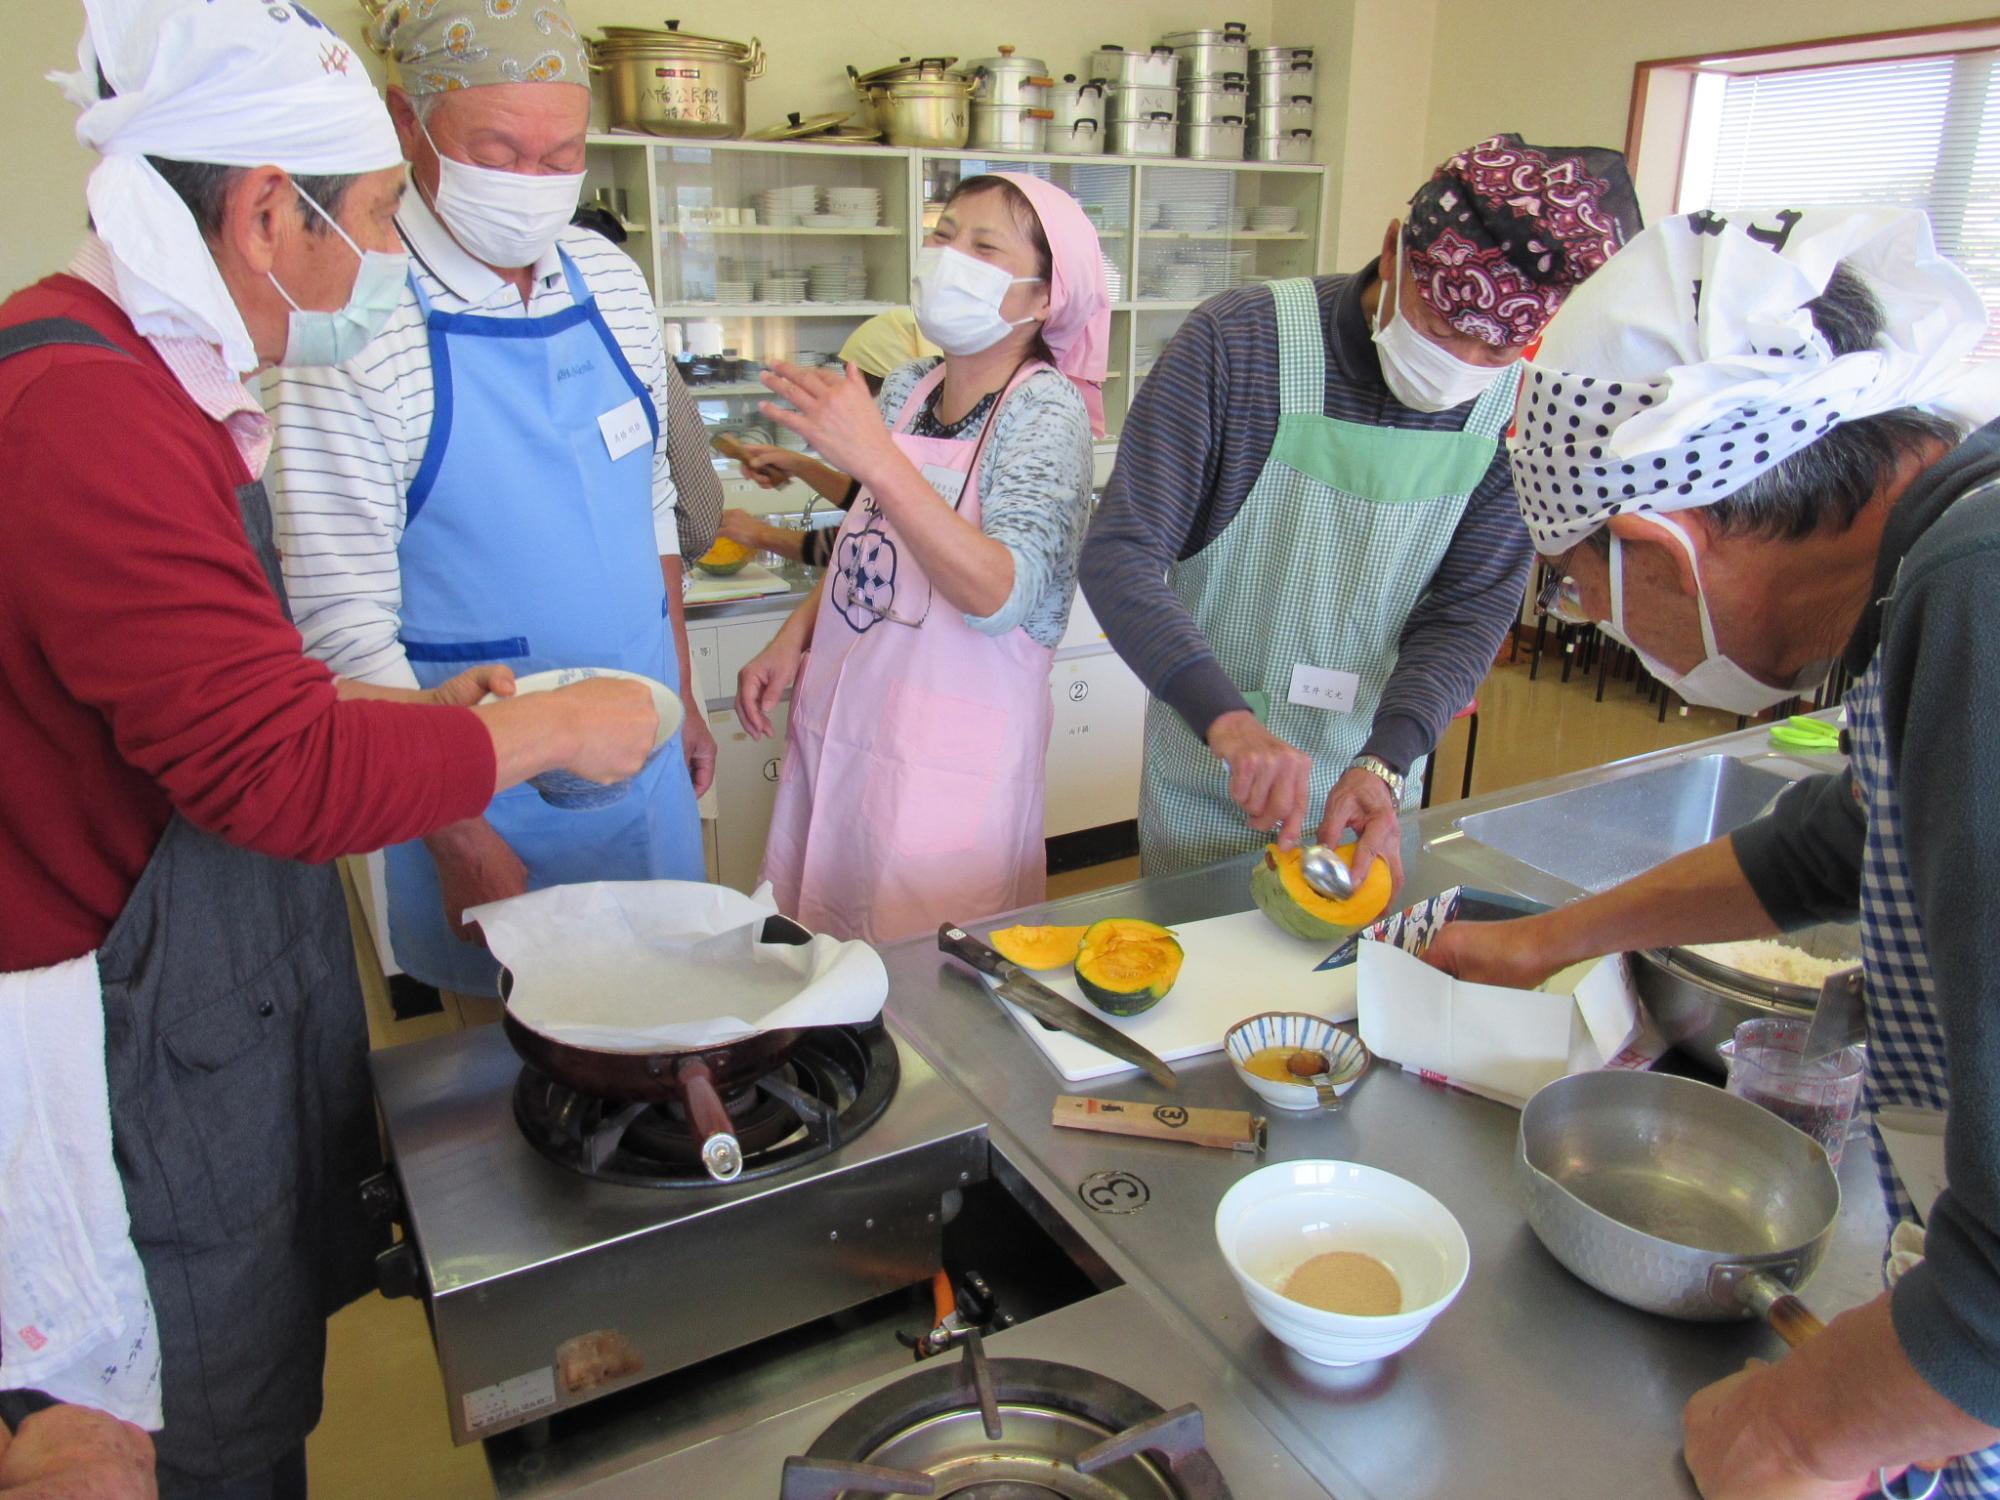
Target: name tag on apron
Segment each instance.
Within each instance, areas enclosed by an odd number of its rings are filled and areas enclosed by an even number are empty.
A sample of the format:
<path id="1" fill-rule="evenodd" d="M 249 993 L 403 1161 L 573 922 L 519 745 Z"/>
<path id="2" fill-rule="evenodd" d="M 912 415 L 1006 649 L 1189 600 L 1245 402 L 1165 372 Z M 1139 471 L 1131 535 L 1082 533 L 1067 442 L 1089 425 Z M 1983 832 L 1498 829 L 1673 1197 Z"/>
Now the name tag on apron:
<path id="1" fill-rule="evenodd" d="M 965 471 L 938 465 L 925 464 L 920 467 L 920 473 L 946 503 L 956 508 L 969 476 Z"/>
<path id="2" fill-rule="evenodd" d="M 1318 668 L 1299 662 L 1292 671 L 1288 700 L 1295 705 L 1344 713 L 1353 711 L 1359 686 L 1359 677 L 1354 673 Z"/>
<path id="3" fill-rule="evenodd" d="M 620 406 L 598 416 L 598 421 L 610 459 L 616 461 L 650 441 L 650 432 L 643 404 L 639 398 L 635 397 Z"/>

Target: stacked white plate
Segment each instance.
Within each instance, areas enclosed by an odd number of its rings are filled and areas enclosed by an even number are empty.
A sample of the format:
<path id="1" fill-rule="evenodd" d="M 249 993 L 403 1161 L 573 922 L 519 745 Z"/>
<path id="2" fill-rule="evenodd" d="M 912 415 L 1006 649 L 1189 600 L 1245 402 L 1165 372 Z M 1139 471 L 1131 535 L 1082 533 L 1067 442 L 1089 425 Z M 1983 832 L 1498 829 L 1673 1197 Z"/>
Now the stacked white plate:
<path id="1" fill-rule="evenodd" d="M 1210 232 L 1221 228 L 1223 209 L 1218 205 L 1206 202 L 1171 201 L 1160 204 L 1160 228 L 1176 232 Z"/>
<path id="2" fill-rule="evenodd" d="M 1124 301 L 1124 287 L 1122 267 L 1108 254 L 1102 254 L 1102 259 L 1108 297 L 1114 303 Z"/>
<path id="3" fill-rule="evenodd" d="M 1238 205 L 1233 207 L 1230 212 L 1232 229 L 1239 232 L 1249 230 L 1254 209 L 1248 205 Z"/>
<path id="4" fill-rule="evenodd" d="M 1252 231 L 1271 233 L 1292 233 L 1298 228 L 1299 210 L 1293 206 L 1257 206 L 1250 211 L 1249 227 Z"/>
<path id="5" fill-rule="evenodd" d="M 807 299 L 809 280 L 807 274 L 789 271 L 781 272 L 773 271 L 757 284 L 757 298 L 758 302 L 790 304 L 802 303 Z"/>
<path id="6" fill-rule="evenodd" d="M 748 303 L 752 300 L 753 284 L 749 279 L 728 279 L 718 278 L 715 285 L 715 301 L 732 305 Z"/>
<path id="7" fill-rule="evenodd" d="M 844 227 L 874 227 L 880 223 L 882 204 L 882 190 L 872 187 L 830 187 L 825 190 L 824 204 L 826 213 L 851 221 Z"/>
<path id="8" fill-rule="evenodd" d="M 760 193 L 754 206 L 758 208 L 762 223 L 779 227 L 797 227 L 802 217 L 818 211 L 820 188 L 816 185 L 805 185 L 767 189 Z"/>
<path id="9" fill-rule="evenodd" d="M 867 272 L 863 265 L 845 263 L 826 263 L 811 267 L 809 274 L 809 300 L 818 303 L 855 303 L 867 300 L 868 288 Z"/>
<path id="10" fill-rule="evenodd" d="M 1203 267 L 1195 264 L 1169 263 L 1156 268 L 1148 279 L 1148 297 L 1159 300 L 1186 301 L 1200 300 L 1207 292 L 1207 279 Z"/>

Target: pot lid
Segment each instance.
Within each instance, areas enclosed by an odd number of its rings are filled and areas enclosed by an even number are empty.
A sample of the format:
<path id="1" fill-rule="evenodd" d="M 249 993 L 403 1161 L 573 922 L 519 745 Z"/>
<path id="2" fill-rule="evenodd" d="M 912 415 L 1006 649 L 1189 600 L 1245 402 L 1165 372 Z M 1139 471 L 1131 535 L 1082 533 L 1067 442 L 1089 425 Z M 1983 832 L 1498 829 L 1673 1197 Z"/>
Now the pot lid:
<path id="1" fill-rule="evenodd" d="M 1267 46 L 1254 49 L 1254 54 L 1261 63 L 1282 62 L 1310 62 L 1314 56 L 1314 48 L 1307 46 Z"/>
<path id="2" fill-rule="evenodd" d="M 667 20 L 664 29 L 620 26 L 605 26 L 598 46 L 602 51 L 615 52 L 671 51 L 715 56 L 740 61 L 747 60 L 753 52 L 755 45 L 680 31 L 678 20 Z"/>
<path id="3" fill-rule="evenodd" d="M 879 144 L 883 138 L 881 130 L 856 127 L 840 129 L 814 139 L 813 144 L 841 146 L 862 146 Z"/>
<path id="4" fill-rule="evenodd" d="M 857 76 L 856 81 L 863 86 L 921 79 L 925 80 L 953 78 L 963 76 L 950 71 L 958 59 L 954 56 L 938 56 L 913 59 L 905 55 L 896 63 Z"/>
<path id="5" fill-rule="evenodd" d="M 1014 46 L 1002 43 L 998 48 L 998 56 L 976 59 L 971 66 L 989 73 L 1020 73 L 1045 76 L 1047 69 L 1043 60 L 1016 56 Z"/>
<path id="6" fill-rule="evenodd" d="M 1182 86 L 1182 92 L 1189 94 L 1234 94 L 1247 92 L 1247 82 L 1244 75 L 1237 73 L 1228 73 L 1188 82 Z"/>
<path id="7" fill-rule="evenodd" d="M 1225 22 L 1222 28 L 1195 29 L 1170 33 L 1161 39 L 1161 45 L 1176 48 L 1210 45 L 1241 45 L 1247 41 L 1248 33 L 1247 23 Z"/>
<path id="8" fill-rule="evenodd" d="M 750 133 L 746 138 L 755 141 L 783 141 L 808 139 L 835 131 L 852 117 L 847 113 L 831 113 L 803 115 L 799 112 L 791 112 L 781 122 Z"/>
<path id="9" fill-rule="evenodd" d="M 877 94 L 892 101 L 902 99 L 971 99 L 976 87 L 976 80 L 970 76 L 947 72 L 940 76 L 903 78 L 866 85 L 865 90 L 872 100 Z"/>

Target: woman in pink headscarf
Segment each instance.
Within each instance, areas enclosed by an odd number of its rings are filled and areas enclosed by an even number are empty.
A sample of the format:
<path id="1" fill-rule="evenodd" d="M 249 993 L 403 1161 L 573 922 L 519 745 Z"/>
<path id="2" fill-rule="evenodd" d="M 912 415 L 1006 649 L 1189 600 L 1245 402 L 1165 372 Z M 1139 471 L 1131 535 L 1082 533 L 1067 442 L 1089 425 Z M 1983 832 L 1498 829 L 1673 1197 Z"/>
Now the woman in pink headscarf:
<path id="1" fill-rule="evenodd" d="M 1100 435 L 1110 309 L 1097 234 L 1070 195 L 1036 178 L 1009 173 L 966 179 L 952 196 L 918 258 L 912 297 L 920 331 L 946 354 L 907 366 L 887 379 L 877 405 L 854 367 L 841 374 L 780 364 L 764 381 L 788 406 L 766 403 L 764 414 L 802 436 L 857 489 L 821 585 L 739 677 L 737 709 L 746 729 L 761 739 L 784 690 L 793 689 L 787 752 L 763 870 L 781 909 L 814 930 L 884 942 L 1041 900 L 1045 887 L 1043 812 L 1051 657 L 1066 625 L 1089 504 L 1092 435 Z"/>

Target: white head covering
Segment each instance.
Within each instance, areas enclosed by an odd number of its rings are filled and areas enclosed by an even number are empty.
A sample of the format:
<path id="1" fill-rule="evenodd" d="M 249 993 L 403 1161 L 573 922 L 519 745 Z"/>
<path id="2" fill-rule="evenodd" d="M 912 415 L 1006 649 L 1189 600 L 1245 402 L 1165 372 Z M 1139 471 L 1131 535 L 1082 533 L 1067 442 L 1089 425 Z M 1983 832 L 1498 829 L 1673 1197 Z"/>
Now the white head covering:
<path id="1" fill-rule="evenodd" d="M 1972 426 L 2000 415 L 2000 369 L 1967 362 L 1986 331 L 1987 313 L 1969 279 L 1937 253 L 1927 217 L 1917 210 L 1877 206 L 1676 216 L 1641 233 L 1575 291 L 1549 325 L 1524 384 L 1511 457 L 1519 505 L 1539 552 L 1559 554 L 1621 512 L 1662 513 L 1713 505 L 1841 423 L 1904 407 L 1923 407 Z M 1882 307 L 1886 324 L 1873 349 L 1836 357 L 1815 328 L 1808 308 L 1841 263 L 1862 277 Z"/>
<path id="2" fill-rule="evenodd" d="M 96 229 L 113 257 L 120 304 L 140 332 L 150 337 L 199 337 L 219 346 L 234 370 L 248 372 L 258 364 L 250 336 L 190 211 L 144 156 L 239 167 L 270 165 L 306 175 L 361 173 L 399 164 L 402 157 L 390 118 L 353 49 L 296 0 L 83 0 L 87 18 L 75 73 L 49 75 L 80 110 L 77 137 L 103 157 L 88 179 L 87 198 Z M 100 66 L 116 97 L 99 99 L 96 73 Z"/>

